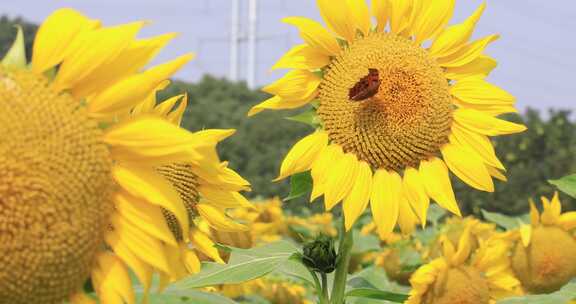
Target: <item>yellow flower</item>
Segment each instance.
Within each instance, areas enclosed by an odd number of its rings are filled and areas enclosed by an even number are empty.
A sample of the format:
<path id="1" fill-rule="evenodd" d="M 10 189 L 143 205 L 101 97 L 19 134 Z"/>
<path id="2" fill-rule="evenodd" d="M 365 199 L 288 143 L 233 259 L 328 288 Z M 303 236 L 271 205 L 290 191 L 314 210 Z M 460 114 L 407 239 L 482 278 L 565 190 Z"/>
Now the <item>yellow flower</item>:
<path id="1" fill-rule="evenodd" d="M 498 236 L 481 243 L 479 249 L 472 254 L 471 249 L 472 245 L 471 241 L 470 228 L 466 228 L 456 247 L 446 236 L 443 240 L 443 256 L 434 260 L 418 269 L 410 279 L 412 289 L 406 304 L 493 304 L 500 298 L 519 294 L 519 283 L 512 273 L 508 256 L 510 245 L 503 237 Z"/>
<path id="2" fill-rule="evenodd" d="M 240 205 L 238 190 L 248 189 L 248 183 L 218 160 L 215 149 L 216 143 L 232 133 L 228 130 L 207 130 L 193 134 L 177 126 L 186 105 L 183 99 L 177 107 L 168 100 L 155 107 L 167 110 L 166 115 L 140 114 L 130 116 L 132 109 L 151 97 L 160 86 L 193 56 L 188 54 L 148 69 L 143 69 L 176 34 L 171 33 L 144 39 L 135 39 L 145 22 L 138 22 L 103 28 L 99 22 L 70 9 L 59 9 L 48 17 L 39 29 L 34 44 L 31 66 L 26 63 L 20 34 L 0 66 L 0 122 L 3 132 L 0 142 L 0 297 L 5 303 L 61 303 L 68 299 L 73 303 L 89 303 L 93 301 L 81 292 L 84 284 L 90 277 L 101 303 L 135 303 L 135 298 L 129 274 L 130 268 L 148 291 L 153 273 L 160 275 L 162 285 L 187 273 L 198 271 L 200 264 L 190 245 L 213 253 L 212 242 L 194 228 L 196 217 L 204 218 L 217 229 L 232 230 L 245 228 L 226 217 L 223 210 Z"/>
<path id="3" fill-rule="evenodd" d="M 576 239 L 572 233 L 576 227 L 576 212 L 561 213 L 561 203 L 556 192 L 551 201 L 542 196 L 543 213 L 539 213 L 533 202 L 530 202 L 531 225 L 522 226 L 519 232 L 521 240 L 517 242 L 512 259 L 513 268 L 526 290 L 535 293 L 548 293 L 558 290 L 576 276 Z"/>
<path id="4" fill-rule="evenodd" d="M 423 1 L 413 0 L 373 0 L 371 13 L 364 0 L 317 0 L 319 8 L 328 29 L 308 18 L 290 17 L 283 20 L 297 27 L 305 43 L 294 47 L 279 60 L 273 68 L 293 68 L 281 79 L 262 89 L 275 96 L 251 108 L 249 116 L 267 109 L 294 109 L 312 103 L 321 125 L 318 129 L 295 144 L 282 163 L 278 179 L 310 170 L 313 181 L 311 201 L 323 195 L 326 208 L 330 209 L 342 200 L 346 226 L 349 230 L 355 221 L 370 204 L 381 237 L 390 234 L 397 222 L 404 231 L 412 231 L 414 222 L 425 223 L 427 209 L 431 199 L 455 214 L 460 214 L 449 178 L 449 170 L 473 188 L 490 192 L 494 190 L 492 177 L 504 180 L 504 167 L 496 156 L 488 136 L 516 133 L 525 130 L 524 126 L 496 118 L 499 114 L 515 112 L 513 96 L 484 79 L 496 65 L 495 59 L 483 54 L 487 45 L 497 39 L 497 34 L 468 42 L 484 9 L 484 4 L 462 23 L 447 27 L 456 0 Z M 375 27 L 370 24 L 371 16 L 378 21 Z"/>

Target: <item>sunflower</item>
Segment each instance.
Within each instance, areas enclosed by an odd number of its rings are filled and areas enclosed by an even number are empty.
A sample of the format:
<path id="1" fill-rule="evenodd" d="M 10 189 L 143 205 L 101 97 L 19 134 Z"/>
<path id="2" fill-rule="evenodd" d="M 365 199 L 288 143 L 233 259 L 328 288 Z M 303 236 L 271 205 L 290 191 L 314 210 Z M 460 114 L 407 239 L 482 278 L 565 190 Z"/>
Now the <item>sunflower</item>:
<path id="1" fill-rule="evenodd" d="M 548 293 L 558 290 L 576 276 L 576 238 L 574 233 L 576 228 L 576 211 L 561 213 L 561 203 L 556 192 L 551 201 L 542 196 L 543 212 L 540 214 L 535 206 L 534 202 L 530 202 L 531 225 L 522 226 L 519 231 L 520 239 L 516 244 L 512 258 L 512 266 L 523 286 L 528 291 L 534 293 Z"/>
<path id="2" fill-rule="evenodd" d="M 313 303 L 305 297 L 307 297 L 307 290 L 304 286 L 294 283 L 273 278 L 261 278 L 239 284 L 223 285 L 214 289 L 216 291 L 230 298 L 234 299 L 254 295 L 260 296 L 270 303 L 277 304 L 309 304 Z"/>
<path id="3" fill-rule="evenodd" d="M 143 68 L 176 35 L 172 33 L 144 39 L 135 38 L 145 21 L 102 28 L 100 21 L 90 19 L 71 9 L 59 9 L 49 16 L 40 27 L 35 38 L 31 64 L 27 65 L 21 31 L 0 65 L 0 125 L 4 131 L 0 144 L 0 302 L 13 304 L 26 303 L 92 303 L 81 289 L 90 278 L 101 303 L 135 303 L 135 298 L 129 273 L 130 268 L 147 291 L 150 287 L 153 274 L 159 274 L 162 285 L 187 273 L 198 271 L 201 264 L 191 247 L 204 248 L 212 253 L 211 241 L 194 227 L 195 220 L 201 216 L 217 229 L 235 230 L 245 228 L 225 216 L 226 209 L 243 203 L 237 191 L 248 188 L 248 183 L 218 159 L 215 149 L 216 143 L 231 134 L 231 130 L 208 130 L 192 133 L 178 127 L 186 103 L 183 95 L 151 107 L 159 115 L 140 110 L 155 99 L 156 90 L 165 85 L 167 79 L 193 57 L 190 53 L 148 69 Z"/>
<path id="4" fill-rule="evenodd" d="M 471 241 L 472 251 L 476 250 L 481 242 L 486 240 L 496 233 L 496 225 L 491 223 L 485 223 L 473 217 L 469 216 L 464 218 L 456 217 L 449 217 L 441 228 L 441 235 L 433 242 L 424 255 L 427 259 L 436 258 L 442 254 L 442 240 L 445 236 L 454 243 L 457 243 L 463 232 L 468 230 L 471 235 Z"/>
<path id="5" fill-rule="evenodd" d="M 247 115 L 253 115 L 265 109 L 294 109 L 312 103 L 312 114 L 317 116 L 318 129 L 295 144 L 282 163 L 278 179 L 310 170 L 313 181 L 311 201 L 323 195 L 326 208 L 330 209 L 342 200 L 346 229 L 350 228 L 369 203 L 381 237 L 391 232 L 397 223 L 404 231 L 411 231 L 413 220 L 419 220 L 424 225 L 430 198 L 454 214 L 460 214 L 449 177 L 449 170 L 473 188 L 490 192 L 494 190 L 493 177 L 504 180 L 504 167 L 496 156 L 488 137 L 525 131 L 525 126 L 501 120 L 498 115 L 516 111 L 512 95 L 484 79 L 497 64 L 494 59 L 484 54 L 485 47 L 499 37 L 494 35 L 468 42 L 485 7 L 483 3 L 465 22 L 451 26 L 447 25 L 453 13 L 455 0 L 424 1 L 410 0 L 372 0 L 371 14 L 365 0 L 317 0 L 319 10 L 329 29 L 308 18 L 290 17 L 283 20 L 296 27 L 305 43 L 292 48 L 272 67 L 292 69 L 284 77 L 262 89 L 274 96 L 253 107 Z M 371 23 L 371 16 L 377 20 L 375 27 Z"/>
<path id="6" fill-rule="evenodd" d="M 450 241 L 447 237 L 443 238 L 443 255 L 418 269 L 410 279 L 412 289 L 406 304 L 450 304 L 454 303 L 465 304 L 492 304 L 501 298 L 519 294 L 519 283 L 512 273 L 508 256 L 510 244 L 504 237 L 496 236 L 482 243 L 475 252 L 470 251 L 472 246 L 469 227 L 464 232 L 456 245 Z"/>

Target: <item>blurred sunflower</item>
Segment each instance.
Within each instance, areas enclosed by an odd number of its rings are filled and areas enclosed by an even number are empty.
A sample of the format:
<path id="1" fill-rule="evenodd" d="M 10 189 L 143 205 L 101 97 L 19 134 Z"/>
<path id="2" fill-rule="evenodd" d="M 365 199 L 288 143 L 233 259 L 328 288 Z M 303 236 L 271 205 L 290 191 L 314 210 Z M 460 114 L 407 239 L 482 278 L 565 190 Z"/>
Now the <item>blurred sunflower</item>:
<path id="1" fill-rule="evenodd" d="M 449 170 L 473 188 L 490 192 L 494 190 L 492 177 L 504 180 L 504 167 L 496 156 L 488 137 L 525 131 L 524 126 L 496 118 L 499 114 L 515 112 L 513 96 L 484 79 L 496 65 L 496 61 L 483 53 L 487 45 L 497 39 L 499 35 L 491 35 L 472 42 L 468 41 L 484 9 L 484 3 L 462 24 L 448 26 L 456 0 L 423 1 L 411 0 L 401 1 L 373 0 L 371 13 L 364 0 L 317 0 L 319 10 L 329 29 L 308 18 L 290 17 L 283 20 L 297 27 L 305 43 L 292 48 L 272 67 L 293 69 L 280 80 L 262 89 L 275 96 L 251 108 L 248 114 L 253 115 L 265 109 L 294 109 L 311 103 L 319 125 L 318 130 L 299 141 L 289 152 L 282 163 L 278 179 L 310 170 L 313 180 L 312 201 L 323 194 L 327 210 L 343 200 L 346 229 L 350 228 L 371 201 L 371 209 L 381 237 L 391 232 L 397 222 L 405 232 L 413 229 L 412 223 L 419 219 L 424 226 L 430 198 L 455 214 L 460 214 L 448 174 Z M 371 16 L 376 17 L 377 25 L 371 26 Z"/>
<path id="2" fill-rule="evenodd" d="M 576 227 L 576 211 L 561 213 L 561 203 L 556 192 L 551 201 L 542 196 L 543 213 L 539 213 L 533 201 L 530 202 L 531 225 L 522 226 L 519 232 L 521 240 L 517 242 L 512 258 L 512 266 L 523 286 L 528 291 L 534 293 L 548 293 L 558 290 L 576 276 L 576 238 L 574 234 Z"/>
<path id="3" fill-rule="evenodd" d="M 410 280 L 412 287 L 409 298 L 405 304 L 493 304 L 500 298 L 519 294 L 519 283 L 512 273 L 508 256 L 510 245 L 503 237 L 494 237 L 482 243 L 478 250 L 471 252 L 471 241 L 470 228 L 466 228 L 456 247 L 447 237 L 443 238 L 443 256 L 434 260 L 418 269 L 413 275 Z"/>
<path id="4" fill-rule="evenodd" d="M 307 299 L 307 289 L 303 286 L 292 282 L 275 279 L 261 278 L 240 284 L 223 285 L 218 287 L 213 290 L 233 299 L 254 295 L 258 295 L 273 304 L 312 304 L 313 302 Z"/>
<path id="5" fill-rule="evenodd" d="M 99 21 L 90 19 L 71 9 L 60 9 L 51 14 L 40 27 L 34 42 L 31 66 L 27 66 L 21 30 L 0 67 L 0 125 L 4 131 L 0 143 L 0 289 L 0 303 L 60 303 L 68 299 L 73 303 L 92 303 L 81 289 L 90 277 L 101 303 L 135 303 L 135 298 L 129 274 L 129 267 L 146 289 L 150 287 L 152 275 L 159 272 L 162 285 L 189 272 L 199 271 L 200 264 L 191 247 L 207 248 L 213 243 L 194 228 L 195 218 L 202 217 L 217 229 L 236 230 L 246 228 L 226 217 L 225 209 L 243 204 L 237 191 L 248 189 L 248 183 L 217 158 L 215 145 L 233 132 L 226 130 L 210 130 L 192 133 L 177 127 L 186 104 L 181 95 L 178 108 L 171 99 L 154 106 L 155 111 L 166 110 L 165 115 L 146 114 L 130 115 L 134 108 L 155 97 L 156 90 L 166 84 L 168 78 L 194 56 L 188 54 L 148 69 L 143 68 L 176 35 L 172 33 L 144 39 L 135 39 L 145 22 L 138 22 L 103 28 Z"/>
<path id="6" fill-rule="evenodd" d="M 449 217 L 441 228 L 440 234 L 432 244 L 427 249 L 424 255 L 426 259 L 432 259 L 442 255 L 442 238 L 448 238 L 453 243 L 457 243 L 465 231 L 469 231 L 471 238 L 471 251 L 475 251 L 479 246 L 481 242 L 486 240 L 496 233 L 496 225 L 491 223 L 485 223 L 471 216 L 463 218 L 457 217 Z"/>

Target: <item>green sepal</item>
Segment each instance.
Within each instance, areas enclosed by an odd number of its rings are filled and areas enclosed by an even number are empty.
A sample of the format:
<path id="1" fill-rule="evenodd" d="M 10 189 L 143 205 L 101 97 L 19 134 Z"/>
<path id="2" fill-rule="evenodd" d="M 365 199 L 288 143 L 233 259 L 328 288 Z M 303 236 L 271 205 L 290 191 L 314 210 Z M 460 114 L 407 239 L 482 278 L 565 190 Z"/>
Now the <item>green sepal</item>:
<path id="1" fill-rule="evenodd" d="M 27 67 L 26 62 L 26 55 L 24 35 L 23 31 L 21 26 L 17 26 L 17 34 L 15 39 L 13 43 L 1 62 L 2 65 L 6 67 L 24 69 Z"/>

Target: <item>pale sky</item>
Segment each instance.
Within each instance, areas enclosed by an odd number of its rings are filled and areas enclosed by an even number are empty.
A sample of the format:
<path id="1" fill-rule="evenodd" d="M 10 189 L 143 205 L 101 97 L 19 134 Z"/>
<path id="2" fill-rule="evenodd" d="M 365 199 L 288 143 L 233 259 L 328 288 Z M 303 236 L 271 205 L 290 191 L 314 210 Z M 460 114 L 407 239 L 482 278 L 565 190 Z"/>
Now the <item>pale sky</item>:
<path id="1" fill-rule="evenodd" d="M 490 46 L 487 52 L 501 63 L 488 80 L 512 92 L 518 99 L 520 109 L 528 106 L 540 108 L 552 107 L 574 109 L 576 103 L 575 84 L 576 58 L 576 0 L 487 0 L 487 9 L 479 24 L 475 37 L 498 32 L 502 38 Z M 0 13 L 23 17 L 28 20 L 39 23 L 53 10 L 60 7 L 72 7 L 91 17 L 103 20 L 104 24 L 110 25 L 143 19 L 153 21 L 142 33 L 141 37 L 173 31 L 182 33 L 160 55 L 156 63 L 190 51 L 197 53 L 197 58 L 176 76 L 187 81 L 195 81 L 207 73 L 224 77 L 228 75 L 229 66 L 230 0 L 5 0 L 1 0 Z M 262 85 L 281 76 L 283 71 L 269 72 L 269 67 L 291 46 L 300 42 L 297 32 L 290 26 L 282 23 L 280 19 L 286 16 L 305 16 L 320 20 L 314 0 L 259 0 L 259 36 L 257 68 L 257 82 Z M 456 12 L 452 22 L 460 22 L 480 4 L 482 0 L 457 0 Z M 246 16 L 247 0 L 243 0 L 243 11 Z M 246 62 L 244 52 L 241 56 L 244 71 Z"/>

